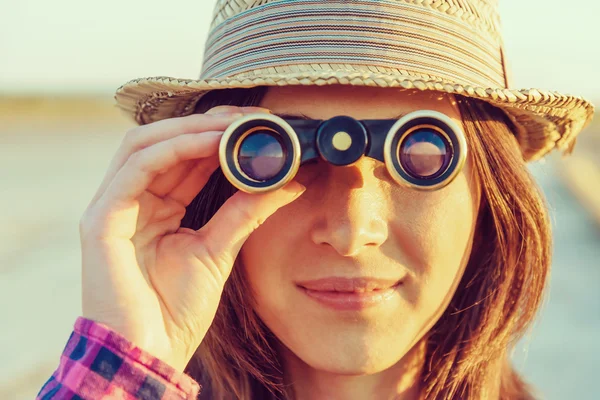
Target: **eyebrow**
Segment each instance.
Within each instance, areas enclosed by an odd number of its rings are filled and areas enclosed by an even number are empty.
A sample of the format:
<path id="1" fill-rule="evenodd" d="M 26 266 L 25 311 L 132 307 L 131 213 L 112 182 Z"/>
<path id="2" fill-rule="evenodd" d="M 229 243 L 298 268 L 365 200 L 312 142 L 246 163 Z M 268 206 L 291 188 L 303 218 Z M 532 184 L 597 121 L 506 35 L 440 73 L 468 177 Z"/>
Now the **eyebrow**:
<path id="1" fill-rule="evenodd" d="M 318 118 L 312 118 L 302 113 L 272 113 L 275 115 L 281 118 L 286 119 L 291 119 L 310 120 L 315 120 Z M 406 114 L 407 113 L 403 113 L 395 117 L 390 118 L 393 119 L 399 119 L 405 116 Z"/>

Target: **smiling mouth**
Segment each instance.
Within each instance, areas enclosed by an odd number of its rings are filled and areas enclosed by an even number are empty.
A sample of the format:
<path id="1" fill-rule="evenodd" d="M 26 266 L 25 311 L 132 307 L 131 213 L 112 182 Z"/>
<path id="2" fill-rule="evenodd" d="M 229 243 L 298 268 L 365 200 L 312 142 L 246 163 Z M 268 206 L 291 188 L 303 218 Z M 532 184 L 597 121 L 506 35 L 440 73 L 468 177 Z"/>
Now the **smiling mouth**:
<path id="1" fill-rule="evenodd" d="M 387 279 L 368 277 L 356 277 L 352 278 L 338 277 L 329 277 L 327 278 L 298 282 L 296 284 L 301 287 L 308 290 L 320 292 L 364 293 L 380 291 L 392 288 L 397 286 L 401 283 L 402 279 Z"/>
<path id="2" fill-rule="evenodd" d="M 399 292 L 402 282 L 399 282 L 389 287 L 370 290 L 361 290 L 359 289 L 351 291 L 323 290 L 316 290 L 308 289 L 302 286 L 297 287 L 310 298 L 315 301 L 320 305 L 337 311 L 354 312 L 360 311 L 368 308 L 381 307 L 393 299 Z"/>
<path id="3" fill-rule="evenodd" d="M 310 298 L 325 307 L 339 311 L 358 311 L 377 306 L 382 306 L 397 295 L 402 285 L 402 279 L 387 279 L 368 277 L 356 277 L 352 278 L 336 277 L 330 277 L 326 278 L 295 283 L 299 289 Z"/>

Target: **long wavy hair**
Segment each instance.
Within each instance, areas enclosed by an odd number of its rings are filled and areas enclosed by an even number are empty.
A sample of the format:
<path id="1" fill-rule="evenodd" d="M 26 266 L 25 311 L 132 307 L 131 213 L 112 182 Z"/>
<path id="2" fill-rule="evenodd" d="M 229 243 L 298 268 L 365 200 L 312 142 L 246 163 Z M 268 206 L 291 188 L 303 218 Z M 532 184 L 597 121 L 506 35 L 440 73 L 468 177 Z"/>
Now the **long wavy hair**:
<path id="1" fill-rule="evenodd" d="M 420 385 L 425 399 L 500 399 L 504 400 L 535 399 L 533 390 L 512 366 L 510 358 L 515 345 L 531 325 L 542 302 L 551 264 L 551 234 L 546 205 L 540 191 L 527 169 L 514 135 L 514 127 L 503 111 L 484 102 L 456 95 L 475 173 L 481 185 L 481 202 L 472 252 L 460 284 L 447 309 L 425 337 L 426 354 Z M 289 399 L 289 389 L 284 385 L 282 363 L 277 352 L 278 339 L 262 322 L 254 311 L 254 301 L 242 268 L 236 265 L 227 282 L 213 323 L 185 371 L 202 385 L 200 399 Z M 218 168 L 203 189 L 188 207 L 181 226 L 194 229 L 201 228 L 235 190 Z M 202 113 L 217 105 L 257 106 L 268 89 L 264 86 L 247 89 L 232 89 L 210 92 L 197 104 L 195 112 Z"/>

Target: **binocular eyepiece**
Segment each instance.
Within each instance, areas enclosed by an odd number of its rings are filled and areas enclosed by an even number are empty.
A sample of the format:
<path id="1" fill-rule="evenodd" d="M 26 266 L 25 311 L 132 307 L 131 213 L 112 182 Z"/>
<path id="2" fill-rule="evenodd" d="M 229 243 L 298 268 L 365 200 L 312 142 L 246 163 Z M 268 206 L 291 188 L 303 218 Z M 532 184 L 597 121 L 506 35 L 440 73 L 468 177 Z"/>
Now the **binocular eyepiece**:
<path id="1" fill-rule="evenodd" d="M 219 149 L 220 166 L 225 176 L 236 188 L 249 193 L 258 193 L 278 189 L 293 179 L 301 165 L 305 162 L 319 158 L 338 166 L 350 165 L 363 156 L 371 157 L 385 163 L 388 172 L 398 184 L 420 190 L 435 190 L 447 185 L 457 176 L 466 161 L 467 147 L 463 131 L 452 119 L 440 112 L 429 110 L 422 110 L 409 113 L 400 119 L 357 120 L 348 116 L 337 116 L 327 120 L 285 119 L 272 114 L 260 113 L 249 114 L 231 123 L 222 136 Z"/>

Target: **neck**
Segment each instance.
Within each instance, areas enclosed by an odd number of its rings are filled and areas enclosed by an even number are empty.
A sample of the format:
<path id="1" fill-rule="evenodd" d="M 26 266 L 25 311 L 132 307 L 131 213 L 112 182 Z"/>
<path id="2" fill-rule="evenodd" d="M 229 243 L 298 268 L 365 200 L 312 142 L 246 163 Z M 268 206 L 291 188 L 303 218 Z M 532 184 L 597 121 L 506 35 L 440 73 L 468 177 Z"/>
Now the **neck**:
<path id="1" fill-rule="evenodd" d="M 341 374 L 334 371 L 326 371 L 313 368 L 305 363 L 282 344 L 280 348 L 285 367 L 284 382 L 292 388 L 289 394 L 290 398 L 297 400 L 361 400 L 369 398 L 388 400 L 419 400 L 421 391 L 420 380 L 425 354 L 425 341 L 421 341 L 416 345 L 400 360 L 389 368 L 375 373 L 356 375 Z"/>

